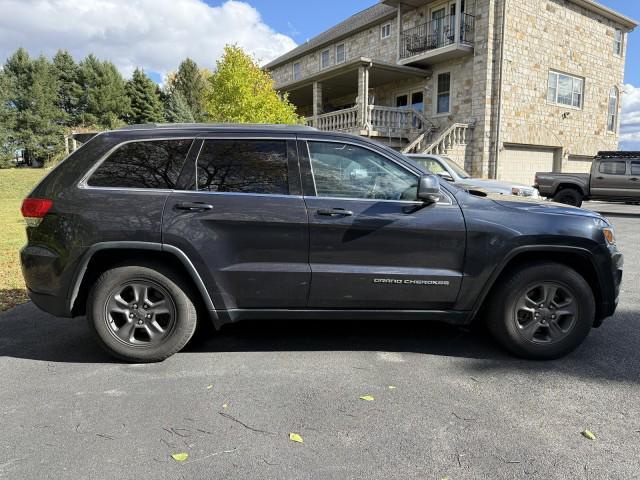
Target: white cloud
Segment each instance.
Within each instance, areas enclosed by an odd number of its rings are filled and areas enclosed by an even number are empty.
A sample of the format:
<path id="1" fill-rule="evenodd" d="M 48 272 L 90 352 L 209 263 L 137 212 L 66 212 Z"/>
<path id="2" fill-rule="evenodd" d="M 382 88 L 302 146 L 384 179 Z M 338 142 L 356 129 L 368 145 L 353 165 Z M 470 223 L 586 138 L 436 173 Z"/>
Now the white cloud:
<path id="1" fill-rule="evenodd" d="M 640 87 L 636 87 L 630 84 L 625 84 L 622 96 L 621 130 L 620 135 L 621 148 L 628 150 L 640 150 Z"/>
<path id="2" fill-rule="evenodd" d="M 163 74 L 176 68 L 180 61 L 188 56 L 194 59 L 199 65 L 212 68 L 221 54 L 225 44 L 237 44 L 253 55 L 263 64 L 296 46 L 289 36 L 276 32 L 263 22 L 258 11 L 247 3 L 229 0 L 220 6 L 212 7 L 198 0 L 0 0 L 0 55 L 4 60 L 21 45 L 34 55 L 42 53 L 50 57 L 60 48 L 69 50 L 78 60 L 91 52 L 102 59 L 112 60 L 127 77 L 136 66 Z"/>

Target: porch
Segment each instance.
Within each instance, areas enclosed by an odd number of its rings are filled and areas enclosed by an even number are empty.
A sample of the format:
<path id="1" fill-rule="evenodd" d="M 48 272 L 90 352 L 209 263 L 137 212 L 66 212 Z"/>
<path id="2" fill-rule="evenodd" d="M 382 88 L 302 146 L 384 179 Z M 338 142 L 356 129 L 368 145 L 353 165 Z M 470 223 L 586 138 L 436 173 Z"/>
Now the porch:
<path id="1" fill-rule="evenodd" d="M 400 145 L 409 141 L 427 129 L 432 127 L 431 122 L 425 118 L 420 108 L 413 108 L 411 104 L 397 106 L 392 92 L 405 82 L 419 82 L 429 77 L 431 73 L 429 70 L 372 61 L 368 58 L 359 58 L 330 68 L 325 69 L 301 81 L 275 87 L 279 90 L 287 92 L 292 103 L 298 106 L 299 113 L 306 116 L 307 124 L 322 130 L 347 132 L 353 134 L 374 137 L 386 137 L 393 140 Z"/>

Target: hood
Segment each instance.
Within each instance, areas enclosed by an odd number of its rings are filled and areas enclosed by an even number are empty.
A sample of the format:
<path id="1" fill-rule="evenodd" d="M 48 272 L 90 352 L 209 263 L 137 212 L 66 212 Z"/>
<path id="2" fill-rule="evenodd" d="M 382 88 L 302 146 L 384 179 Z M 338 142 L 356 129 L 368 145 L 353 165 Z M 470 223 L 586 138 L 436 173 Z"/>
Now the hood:
<path id="1" fill-rule="evenodd" d="M 482 187 L 488 190 L 495 191 L 505 194 L 511 194 L 513 187 L 524 189 L 533 190 L 534 187 L 530 185 L 526 185 L 513 182 L 504 181 L 491 179 L 469 178 L 463 180 L 464 183 L 475 186 Z"/>
<path id="2" fill-rule="evenodd" d="M 525 197 L 511 195 L 489 194 L 488 197 L 496 203 L 502 206 L 534 213 L 541 213 L 548 214 L 581 216 L 591 218 L 604 219 L 603 216 L 596 212 L 559 203 L 552 202 L 547 200 L 538 200 Z"/>

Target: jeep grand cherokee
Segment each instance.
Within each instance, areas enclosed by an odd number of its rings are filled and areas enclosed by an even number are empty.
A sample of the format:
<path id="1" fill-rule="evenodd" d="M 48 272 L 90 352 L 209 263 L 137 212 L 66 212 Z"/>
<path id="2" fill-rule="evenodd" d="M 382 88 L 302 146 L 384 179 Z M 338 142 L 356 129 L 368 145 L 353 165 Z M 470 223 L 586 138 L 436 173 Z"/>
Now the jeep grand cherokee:
<path id="1" fill-rule="evenodd" d="M 28 242 L 20 254 L 30 297 L 39 308 L 58 316 L 85 316 L 98 342 L 109 352 L 126 361 L 157 362 L 179 351 L 190 340 L 198 322 L 212 321 L 215 327 L 245 319 L 291 318 L 300 320 L 383 319 L 438 320 L 461 326 L 483 318 L 496 339 L 514 354 L 530 358 L 556 358 L 578 347 L 590 330 L 615 311 L 622 272 L 622 260 L 611 225 L 598 214 L 561 205 L 528 201 L 520 197 L 474 195 L 439 179 L 394 150 L 363 138 L 302 127 L 210 125 L 135 126 L 97 135 L 61 163 L 26 198 L 21 209 L 27 225 Z"/>

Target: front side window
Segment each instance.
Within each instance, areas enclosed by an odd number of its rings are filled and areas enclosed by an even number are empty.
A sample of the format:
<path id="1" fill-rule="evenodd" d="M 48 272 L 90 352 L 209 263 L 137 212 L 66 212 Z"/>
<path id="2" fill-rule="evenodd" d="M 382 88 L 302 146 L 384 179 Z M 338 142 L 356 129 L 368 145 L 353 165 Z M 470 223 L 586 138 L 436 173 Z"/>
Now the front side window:
<path id="1" fill-rule="evenodd" d="M 609 99 L 607 128 L 608 132 L 615 133 L 617 130 L 618 101 L 618 89 L 615 87 L 613 87 L 610 93 Z"/>
<path id="2" fill-rule="evenodd" d="M 336 46 L 336 63 L 341 63 L 345 61 L 346 57 L 345 44 L 343 43 Z"/>
<path id="3" fill-rule="evenodd" d="M 89 186 L 121 188 L 168 189 L 174 189 L 193 139 L 178 139 L 174 140 L 143 141 L 127 143 L 121 146 L 102 163 L 91 176 L 87 182 Z"/>
<path id="4" fill-rule="evenodd" d="M 450 112 L 451 88 L 451 73 L 443 73 L 438 75 L 437 80 L 437 92 L 436 109 L 436 113 L 441 114 Z"/>
<path id="5" fill-rule="evenodd" d="M 389 38 L 391 35 L 391 24 L 390 23 L 382 25 L 381 30 L 381 38 L 384 39 Z"/>
<path id="6" fill-rule="evenodd" d="M 623 55 L 622 54 L 622 49 L 623 35 L 622 30 L 618 29 L 615 29 L 614 34 L 614 38 L 613 49 L 614 55 L 619 56 Z"/>
<path id="7" fill-rule="evenodd" d="M 325 142 L 308 142 L 309 152 L 316 189 L 316 195 L 323 197 L 330 197 L 385 200 L 399 200 L 416 201 L 418 177 L 385 157 L 365 148 L 341 143 Z"/>
<path id="8" fill-rule="evenodd" d="M 219 192 L 228 192 L 262 194 L 289 194 L 286 142 L 277 140 L 244 140 L 240 139 L 226 140 L 212 140 L 204 141 L 197 163 L 197 187 L 198 191 Z"/>
<path id="9" fill-rule="evenodd" d="M 296 80 L 300 79 L 301 75 L 301 66 L 300 62 L 297 62 L 293 64 L 293 79 Z"/>
<path id="10" fill-rule="evenodd" d="M 321 68 L 327 68 L 330 64 L 330 54 L 329 50 L 325 50 L 321 52 Z"/>
<path id="11" fill-rule="evenodd" d="M 599 168 L 599 172 L 604 174 L 613 175 L 626 175 L 626 162 L 622 161 L 601 161 Z"/>
<path id="12" fill-rule="evenodd" d="M 548 81 L 548 88 L 547 101 L 555 104 L 571 106 L 577 108 L 582 108 L 583 95 L 584 79 L 557 72 L 550 71 Z"/>

